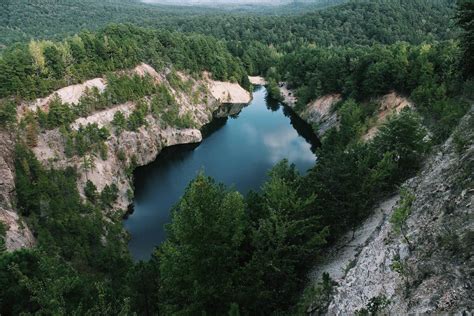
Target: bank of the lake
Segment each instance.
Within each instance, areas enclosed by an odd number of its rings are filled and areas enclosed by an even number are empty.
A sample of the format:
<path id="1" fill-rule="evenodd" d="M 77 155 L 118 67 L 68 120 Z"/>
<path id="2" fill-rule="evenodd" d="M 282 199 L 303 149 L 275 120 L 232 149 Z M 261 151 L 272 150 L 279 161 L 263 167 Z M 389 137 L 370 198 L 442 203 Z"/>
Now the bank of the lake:
<path id="1" fill-rule="evenodd" d="M 161 243 L 166 237 L 164 225 L 170 221 L 170 210 L 182 195 L 187 185 L 196 175 L 201 170 L 218 181 L 233 186 L 245 195 L 250 190 L 258 190 L 267 177 L 268 170 L 280 160 L 286 159 L 295 164 L 298 170 L 303 173 L 315 163 L 314 149 L 319 143 L 310 126 L 305 123 L 288 108 L 276 103 L 266 100 L 266 89 L 258 86 L 254 92 L 252 102 L 239 113 L 228 118 L 215 119 L 205 130 L 205 140 L 197 145 L 183 145 L 170 147 L 163 150 L 154 162 L 135 171 L 134 179 L 135 190 L 134 211 L 124 223 L 131 236 L 129 247 L 135 259 L 145 259 L 149 257 L 155 246 Z"/>

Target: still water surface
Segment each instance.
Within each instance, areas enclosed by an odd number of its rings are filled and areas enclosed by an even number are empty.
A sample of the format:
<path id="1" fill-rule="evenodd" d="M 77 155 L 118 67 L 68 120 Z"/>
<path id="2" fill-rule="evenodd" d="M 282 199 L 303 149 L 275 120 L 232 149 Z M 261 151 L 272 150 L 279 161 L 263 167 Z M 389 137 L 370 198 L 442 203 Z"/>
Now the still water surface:
<path id="1" fill-rule="evenodd" d="M 206 128 L 204 141 L 198 145 L 181 145 L 168 148 L 161 152 L 153 163 L 137 169 L 134 175 L 135 192 L 134 211 L 124 223 L 131 236 L 129 248 L 134 258 L 139 260 L 149 258 L 155 246 L 163 242 L 166 237 L 164 225 L 170 221 L 170 210 L 182 195 L 189 182 L 202 170 L 217 181 L 234 187 L 245 195 L 249 190 L 257 190 L 267 178 L 267 172 L 276 163 L 285 158 L 295 165 L 300 172 L 305 173 L 315 162 L 314 148 L 318 145 L 318 141 L 307 124 L 297 117 L 286 107 L 266 101 L 266 88 L 256 86 L 252 102 L 237 115 L 226 119 L 218 119 Z"/>

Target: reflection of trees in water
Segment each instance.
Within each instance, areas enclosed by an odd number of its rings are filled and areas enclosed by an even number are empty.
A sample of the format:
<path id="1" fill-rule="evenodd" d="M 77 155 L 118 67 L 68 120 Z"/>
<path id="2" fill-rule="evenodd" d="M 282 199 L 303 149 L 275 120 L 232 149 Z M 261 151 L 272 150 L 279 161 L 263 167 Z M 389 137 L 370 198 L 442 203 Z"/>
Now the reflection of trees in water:
<path id="1" fill-rule="evenodd" d="M 290 118 L 290 122 L 293 127 L 298 133 L 301 136 L 311 145 L 311 152 L 315 152 L 317 148 L 321 145 L 321 143 L 318 137 L 310 124 L 309 124 L 299 117 L 289 106 L 283 105 L 283 111 L 284 115 Z"/>
<path id="2" fill-rule="evenodd" d="M 263 89 L 264 87 L 260 85 L 253 85 L 253 93 L 257 92 Z"/>
<path id="3" fill-rule="evenodd" d="M 154 179 L 156 174 L 160 172 L 160 169 L 167 168 L 168 166 L 180 161 L 185 161 L 199 145 L 201 143 L 193 143 L 189 144 L 182 144 L 166 147 L 160 152 L 154 161 L 144 166 L 141 166 L 135 169 L 133 173 L 133 183 L 135 195 L 134 200 L 140 200 L 141 195 L 147 195 L 145 188 L 147 181 Z"/>
<path id="4" fill-rule="evenodd" d="M 280 108 L 280 102 L 276 100 L 272 99 L 274 98 L 269 97 L 268 92 L 265 97 L 266 105 L 268 109 L 274 112 L 279 110 Z"/>
<path id="5" fill-rule="evenodd" d="M 201 132 L 203 136 L 203 138 L 206 138 L 210 136 L 221 128 L 225 125 L 228 119 L 227 117 L 224 117 L 220 118 L 213 118 L 211 122 L 205 125 L 201 128 Z"/>
<path id="6" fill-rule="evenodd" d="M 218 109 L 214 111 L 213 116 L 214 119 L 224 118 L 228 117 L 235 118 L 233 119 L 238 118 L 239 115 L 243 108 L 244 108 L 250 104 L 242 103 L 232 104 L 228 103 L 226 104 L 222 104 Z"/>
<path id="7" fill-rule="evenodd" d="M 146 194 L 144 189 L 147 179 L 154 179 L 153 173 L 160 172 L 156 170 L 164 168 L 166 169 L 168 165 L 174 164 L 180 161 L 185 161 L 200 144 L 201 143 L 192 143 L 188 144 L 179 144 L 163 148 L 154 161 L 144 166 L 140 166 L 134 170 L 134 177 L 133 182 L 135 190 L 135 200 L 140 200 L 140 194 Z M 203 139 L 208 137 L 223 127 L 226 123 L 228 118 L 224 117 L 222 118 L 215 118 L 209 123 L 205 125 L 200 129 L 203 136 Z"/>
<path id="8" fill-rule="evenodd" d="M 152 174 L 157 171 L 157 166 L 164 169 L 169 164 L 179 161 L 183 161 L 189 157 L 195 148 L 199 146 L 199 142 L 195 144 L 185 144 L 172 146 L 164 148 L 153 162 L 145 166 L 138 167 L 134 172 L 134 185 L 136 194 L 144 193 L 143 187 L 145 186 L 147 179 L 153 178 Z M 311 126 L 303 120 L 289 107 L 279 102 L 273 102 L 267 99 L 266 104 L 267 108 L 272 111 L 277 111 L 281 108 L 285 116 L 290 118 L 290 123 L 300 136 L 304 138 L 311 146 L 312 153 L 320 146 L 320 141 L 314 132 Z M 214 133 L 218 131 L 227 123 L 228 117 L 215 117 L 212 121 L 201 128 L 203 138 L 209 137 Z M 254 92 L 261 90 L 262 86 L 255 86 Z M 237 118 L 241 110 L 232 115 L 233 118 Z M 247 105 L 241 105 L 241 109 Z M 135 199 L 139 199 L 139 196 L 135 196 Z"/>

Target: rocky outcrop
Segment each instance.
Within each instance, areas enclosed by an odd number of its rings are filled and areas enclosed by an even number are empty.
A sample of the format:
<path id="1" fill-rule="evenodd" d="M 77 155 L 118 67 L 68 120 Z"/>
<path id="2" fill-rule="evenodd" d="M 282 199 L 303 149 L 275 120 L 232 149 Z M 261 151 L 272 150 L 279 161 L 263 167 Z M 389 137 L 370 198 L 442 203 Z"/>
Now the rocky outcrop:
<path id="1" fill-rule="evenodd" d="M 182 91 L 178 88 L 172 86 L 167 80 L 166 72 L 158 73 L 149 65 L 141 64 L 130 72 L 140 75 L 149 75 L 169 90 L 176 100 L 180 115 L 188 114 L 191 118 L 194 126 L 190 128 L 181 129 L 164 124 L 161 120 L 150 114 L 146 117 L 147 123 L 136 131 L 124 131 L 118 135 L 113 134 L 105 143 L 107 147 L 107 159 L 95 157 L 91 168 L 84 171 L 84 159 L 77 156 L 68 158 L 65 154 L 64 139 L 58 129 L 44 132 L 39 135 L 38 144 L 33 150 L 39 160 L 45 164 L 51 165 L 56 168 L 63 168 L 67 166 L 74 166 L 79 172 L 78 189 L 82 193 L 87 180 L 92 181 L 100 192 L 107 185 L 116 184 L 119 190 L 119 197 L 114 209 L 126 209 L 130 202 L 130 194 L 133 190 L 129 170 L 130 166 L 135 167 L 145 165 L 153 161 L 164 147 L 180 144 L 201 142 L 202 138 L 200 128 L 211 121 L 214 116 L 222 117 L 238 113 L 244 104 L 250 101 L 250 93 L 235 83 L 218 82 L 210 79 L 209 75 L 205 74 L 203 79 L 196 80 L 182 73 L 178 73 L 179 78 L 184 81 L 191 87 L 189 91 Z M 101 127 L 107 127 L 110 131 L 114 130 L 111 123 L 116 112 L 120 111 L 127 117 L 135 108 L 134 102 L 128 102 L 93 114 L 87 117 L 80 118 L 71 124 L 71 128 L 76 129 L 90 123 L 96 123 Z M 225 107 L 221 107 L 223 102 L 228 103 Z M 219 98 L 222 94 L 226 97 Z"/>
<path id="2" fill-rule="evenodd" d="M 94 78 L 83 83 L 69 86 L 62 88 L 58 90 L 46 97 L 35 100 L 35 101 L 22 104 L 18 110 L 18 113 L 21 117 L 27 110 L 31 111 L 35 111 L 40 108 L 46 111 L 48 110 L 48 106 L 52 99 L 56 96 L 60 98 L 63 103 L 76 104 L 87 89 L 97 88 L 99 92 L 103 92 L 106 86 L 106 81 L 102 78 Z"/>
<path id="3" fill-rule="evenodd" d="M 379 128 L 385 121 L 390 115 L 397 114 L 405 108 L 413 108 L 413 104 L 406 98 L 394 92 L 392 92 L 374 101 L 380 105 L 376 112 L 375 117 L 375 121 L 367 132 L 363 137 L 365 141 L 372 139 L 376 134 Z"/>
<path id="4" fill-rule="evenodd" d="M 474 165 L 474 109 L 470 110 L 460 125 L 457 132 L 433 155 L 428 159 L 418 176 L 407 181 L 404 185 L 414 196 L 410 215 L 405 224 L 405 238 L 396 233 L 389 219 L 398 205 L 388 211 L 384 219 L 365 244 L 357 253 L 344 275 L 338 279 L 338 286 L 327 313 L 331 315 L 352 315 L 379 300 L 378 311 L 395 315 L 416 314 L 460 314 L 464 312 L 471 313 L 474 307 L 474 301 L 472 288 L 474 224 L 473 218 L 474 192 L 473 183 Z"/>
<path id="5" fill-rule="evenodd" d="M 337 113 L 334 109 L 335 104 L 342 100 L 341 94 L 329 94 L 321 97 L 311 102 L 303 109 L 297 111 L 300 117 L 313 127 L 320 138 L 330 129 L 338 125 L 338 117 Z M 284 103 L 294 109 L 295 109 L 297 102 L 297 98 L 294 91 L 288 88 L 287 83 L 280 83 L 280 93 Z"/>
<path id="6" fill-rule="evenodd" d="M 296 107 L 297 99 L 295 95 L 295 91 L 291 90 L 286 83 L 282 82 L 279 83 L 280 94 L 284 103 L 290 107 L 294 109 Z"/>
<path id="7" fill-rule="evenodd" d="M 266 80 L 263 77 L 259 76 L 248 76 L 248 78 L 251 84 L 255 85 L 259 85 L 263 86 L 267 84 Z"/>
<path id="8" fill-rule="evenodd" d="M 31 247 L 35 241 L 33 236 L 27 225 L 21 220 L 19 216 L 14 210 L 15 186 L 14 148 L 15 144 L 13 136 L 10 132 L 4 130 L 0 130 L 0 215 L 0 222 L 6 227 L 5 243 L 7 250 L 12 251 L 24 247 Z"/>
<path id="9" fill-rule="evenodd" d="M 381 201 L 374 210 L 371 216 L 363 222 L 355 232 L 348 232 L 330 249 L 326 252 L 321 260 L 310 273 L 309 277 L 314 284 L 321 279 L 323 273 L 328 273 L 332 280 L 339 283 L 344 280 L 347 271 L 354 263 L 363 248 L 367 246 L 379 233 L 381 228 L 386 221 L 394 206 L 400 198 L 398 194 Z"/>
<path id="10" fill-rule="evenodd" d="M 211 80 L 207 82 L 209 90 L 212 96 L 221 103 L 240 104 L 245 104 L 251 102 L 251 94 L 240 86 L 238 83 L 235 83 L 216 81 Z"/>
<path id="11" fill-rule="evenodd" d="M 337 94 L 332 94 L 321 97 L 312 102 L 304 109 L 300 115 L 305 121 L 310 122 L 314 125 L 317 132 L 320 137 L 324 135 L 328 130 L 334 127 L 338 126 L 338 117 L 337 113 L 334 109 L 335 104 L 341 101 L 341 95 Z"/>
<path id="12" fill-rule="evenodd" d="M 334 107 L 339 102 L 343 100 L 341 94 L 327 94 L 309 103 L 304 108 L 297 111 L 302 119 L 313 126 L 319 137 L 321 137 L 330 129 L 338 126 L 339 122 L 338 114 Z M 362 137 L 363 140 L 367 141 L 373 138 L 382 124 L 391 115 L 398 113 L 403 109 L 407 107 L 413 107 L 413 104 L 406 98 L 394 92 L 392 92 L 379 98 L 371 100 L 379 105 L 371 121 L 368 131 Z M 295 108 L 297 103 L 297 98 L 292 90 L 288 88 L 287 83 L 280 83 L 280 93 L 284 102 L 290 107 Z"/>

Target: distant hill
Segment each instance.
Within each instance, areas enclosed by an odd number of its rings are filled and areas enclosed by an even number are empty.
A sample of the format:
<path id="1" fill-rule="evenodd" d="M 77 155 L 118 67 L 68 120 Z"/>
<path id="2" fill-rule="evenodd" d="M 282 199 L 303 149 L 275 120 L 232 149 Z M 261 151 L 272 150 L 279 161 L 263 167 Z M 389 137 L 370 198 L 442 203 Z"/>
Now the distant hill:
<path id="1" fill-rule="evenodd" d="M 341 0 L 177 0 L 144 0 L 141 2 L 148 3 L 154 3 L 170 5 L 196 5 L 200 6 L 217 5 L 229 5 L 233 6 L 246 5 L 270 5 L 274 6 L 294 4 L 309 4 L 326 5 L 330 5 L 334 3 L 341 3 Z"/>

